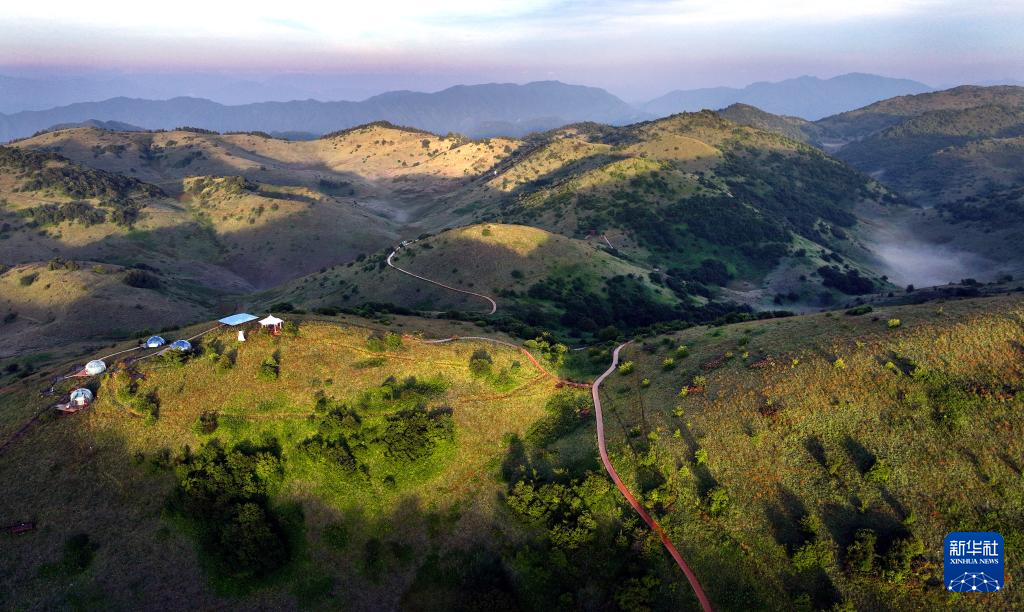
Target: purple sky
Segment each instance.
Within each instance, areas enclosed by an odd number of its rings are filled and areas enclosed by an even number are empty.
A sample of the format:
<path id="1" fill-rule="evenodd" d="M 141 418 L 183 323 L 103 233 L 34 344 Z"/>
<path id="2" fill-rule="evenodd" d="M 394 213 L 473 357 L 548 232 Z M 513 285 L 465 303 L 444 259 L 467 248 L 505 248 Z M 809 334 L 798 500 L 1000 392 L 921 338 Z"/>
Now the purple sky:
<path id="1" fill-rule="evenodd" d="M 67 1 L 20 3 L 5 8 L 0 19 L 0 73 L 39 76 L 56 72 L 223 74 L 256 80 L 283 73 L 325 73 L 344 80 L 352 98 L 397 88 L 436 89 L 458 83 L 552 79 L 604 87 L 628 100 L 639 100 L 679 88 L 745 84 L 809 74 L 825 77 L 855 71 L 911 78 L 936 86 L 1024 77 L 1024 1 L 862 0 L 851 2 L 792 0 L 566 0 L 522 0 L 427 2 L 407 0 L 377 0 L 367 3 L 327 3 L 311 0 L 232 2 L 181 0 L 168 4 L 102 0 L 87 3 Z"/>

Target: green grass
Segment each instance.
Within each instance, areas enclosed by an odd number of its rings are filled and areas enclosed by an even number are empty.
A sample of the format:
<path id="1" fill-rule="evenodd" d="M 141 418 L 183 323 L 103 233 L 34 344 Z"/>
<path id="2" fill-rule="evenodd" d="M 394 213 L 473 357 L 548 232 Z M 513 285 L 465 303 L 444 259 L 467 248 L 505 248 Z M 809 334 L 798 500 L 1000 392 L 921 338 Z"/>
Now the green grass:
<path id="1" fill-rule="evenodd" d="M 610 447 L 616 467 L 674 536 L 720 609 L 797 606 L 809 599 L 815 608 L 846 602 L 859 609 L 975 606 L 942 590 L 942 538 L 952 530 L 997 530 L 1014 542 L 1024 538 L 1020 437 L 1024 379 L 1018 344 L 1024 321 L 1019 297 L 876 309 L 872 316 L 842 317 L 819 315 L 722 327 L 710 333 L 700 327 L 674 335 L 668 345 L 653 337 L 625 350 L 622 358 L 636 363 L 632 374 L 609 378 L 604 394 Z M 859 530 L 875 541 L 876 561 L 868 571 L 857 570 Z M 661 365 L 679 343 L 689 345 L 692 354 L 668 372 Z M 707 378 L 705 391 L 679 397 L 679 389 L 698 375 Z M 903 321 L 897 330 L 887 326 L 892 317 Z M 1008 553 L 1007 568 L 1014 566 L 1017 553 Z M 1007 580 L 1021 579 L 1011 568 Z"/>

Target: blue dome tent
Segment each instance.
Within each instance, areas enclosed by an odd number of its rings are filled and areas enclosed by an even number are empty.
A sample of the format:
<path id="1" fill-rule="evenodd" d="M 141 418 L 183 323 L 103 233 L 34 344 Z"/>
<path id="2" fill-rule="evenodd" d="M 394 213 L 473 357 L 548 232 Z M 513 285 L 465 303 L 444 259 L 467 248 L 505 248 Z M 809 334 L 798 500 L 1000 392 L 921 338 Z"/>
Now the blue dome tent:
<path id="1" fill-rule="evenodd" d="M 184 352 L 189 351 L 193 348 L 190 342 L 186 340 L 176 340 L 170 345 L 170 349 Z"/>
<path id="2" fill-rule="evenodd" d="M 156 336 L 152 336 L 145 341 L 145 348 L 157 348 L 167 343 L 164 338 L 154 335 Z"/>

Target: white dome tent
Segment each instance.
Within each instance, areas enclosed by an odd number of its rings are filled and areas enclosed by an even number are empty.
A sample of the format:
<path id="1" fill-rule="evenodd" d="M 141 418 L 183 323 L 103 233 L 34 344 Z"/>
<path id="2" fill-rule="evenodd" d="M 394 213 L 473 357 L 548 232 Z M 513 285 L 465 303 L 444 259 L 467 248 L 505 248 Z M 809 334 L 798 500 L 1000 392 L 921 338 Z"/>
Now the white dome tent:
<path id="1" fill-rule="evenodd" d="M 166 344 L 166 340 L 160 336 L 154 335 L 147 339 L 144 344 L 146 348 L 158 348 Z"/>
<path id="2" fill-rule="evenodd" d="M 78 388 L 73 390 L 70 394 L 68 402 L 63 404 L 58 404 L 54 407 L 60 411 L 66 413 L 74 413 L 87 407 L 93 402 L 94 396 L 91 390 L 87 388 Z"/>
<path id="3" fill-rule="evenodd" d="M 92 392 L 87 388 L 79 388 L 72 391 L 70 395 L 70 404 L 74 406 L 83 407 L 87 406 L 92 402 L 94 397 Z"/>
<path id="4" fill-rule="evenodd" d="M 105 361 L 97 359 L 88 362 L 85 366 L 84 371 L 90 376 L 95 376 L 104 372 L 107 368 Z"/>

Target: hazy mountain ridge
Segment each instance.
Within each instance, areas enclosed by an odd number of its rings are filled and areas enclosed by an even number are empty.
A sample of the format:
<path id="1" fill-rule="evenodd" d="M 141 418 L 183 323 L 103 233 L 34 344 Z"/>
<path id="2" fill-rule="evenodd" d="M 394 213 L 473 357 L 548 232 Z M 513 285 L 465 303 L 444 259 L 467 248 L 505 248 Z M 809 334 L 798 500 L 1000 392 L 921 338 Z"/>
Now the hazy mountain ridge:
<path id="1" fill-rule="evenodd" d="M 678 112 L 723 108 L 736 103 L 747 104 L 774 114 L 800 117 L 809 120 L 815 120 L 895 96 L 932 91 L 930 86 L 907 79 L 897 79 L 862 73 L 851 73 L 827 79 L 806 76 L 775 82 L 757 82 L 742 88 L 721 87 L 689 90 L 675 90 L 640 106 L 643 110 L 660 116 Z"/>
<path id="2" fill-rule="evenodd" d="M 122 122 L 150 129 L 169 129 L 185 125 L 220 131 L 306 132 L 321 134 L 382 120 L 439 133 L 457 132 L 472 136 L 493 136 L 496 125 L 514 135 L 584 120 L 623 124 L 647 117 L 643 114 L 604 90 L 549 81 L 524 84 L 494 84 L 458 86 L 434 93 L 403 91 L 385 93 L 360 102 L 301 100 L 286 102 L 267 102 L 230 106 L 199 98 L 179 97 L 166 100 L 148 100 L 122 97 L 96 102 L 83 102 L 41 111 L 27 111 L 0 116 L 0 141 L 21 138 L 59 124 L 72 124 L 92 120 Z"/>

